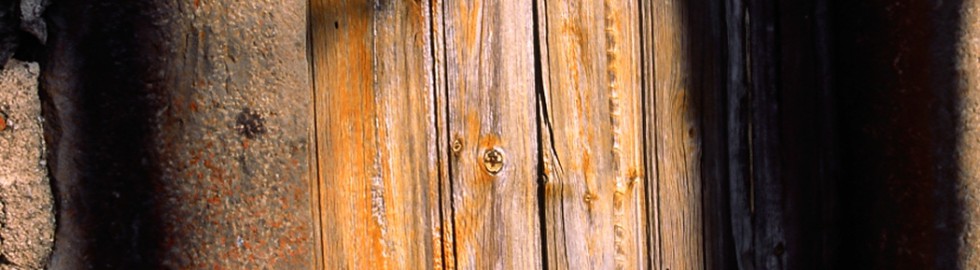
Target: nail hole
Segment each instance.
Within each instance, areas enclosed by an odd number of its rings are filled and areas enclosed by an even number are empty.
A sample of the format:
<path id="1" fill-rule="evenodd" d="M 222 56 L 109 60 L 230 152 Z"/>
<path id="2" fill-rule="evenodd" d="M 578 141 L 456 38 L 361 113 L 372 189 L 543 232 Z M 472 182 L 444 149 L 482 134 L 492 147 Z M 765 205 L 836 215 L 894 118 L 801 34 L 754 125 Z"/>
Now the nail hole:
<path id="1" fill-rule="evenodd" d="M 454 155 L 458 155 L 461 151 L 463 147 L 463 143 L 462 143 L 461 139 L 457 138 L 453 140 L 452 145 L 452 152 Z"/>
<path id="2" fill-rule="evenodd" d="M 250 139 L 254 139 L 260 135 L 264 134 L 266 131 L 264 120 L 259 113 L 252 111 L 248 108 L 244 108 L 238 115 L 236 119 L 236 130 L 242 135 Z"/>
<path id="3" fill-rule="evenodd" d="M 785 250 L 785 248 L 782 242 L 780 242 L 775 246 L 774 253 L 776 257 L 781 256 L 784 254 Z"/>
<path id="4" fill-rule="evenodd" d="M 337 21 L 334 22 L 335 29 L 339 29 L 339 22 Z"/>

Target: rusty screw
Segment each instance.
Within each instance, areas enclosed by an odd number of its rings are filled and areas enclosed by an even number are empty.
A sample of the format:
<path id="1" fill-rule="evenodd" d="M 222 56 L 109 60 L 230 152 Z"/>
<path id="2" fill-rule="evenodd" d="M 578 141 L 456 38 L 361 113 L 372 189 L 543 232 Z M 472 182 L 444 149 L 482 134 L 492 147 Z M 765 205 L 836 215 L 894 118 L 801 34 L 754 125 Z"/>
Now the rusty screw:
<path id="1" fill-rule="evenodd" d="M 503 155 L 498 149 L 492 148 L 486 151 L 483 157 L 483 162 L 486 169 L 489 173 L 494 174 L 500 172 L 503 167 L 504 159 Z"/>

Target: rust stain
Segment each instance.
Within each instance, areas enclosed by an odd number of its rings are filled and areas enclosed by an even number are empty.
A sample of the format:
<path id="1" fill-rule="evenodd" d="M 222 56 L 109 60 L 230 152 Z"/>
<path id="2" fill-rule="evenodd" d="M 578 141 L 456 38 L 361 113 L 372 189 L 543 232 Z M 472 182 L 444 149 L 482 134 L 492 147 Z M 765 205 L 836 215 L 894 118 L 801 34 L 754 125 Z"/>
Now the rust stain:
<path id="1" fill-rule="evenodd" d="M 327 72 L 319 72 L 315 78 L 317 89 L 317 126 L 334 127 L 341 131 L 319 136 L 319 182 L 328 183 L 333 188 L 320 190 L 321 208 L 324 236 L 334 234 L 325 230 L 348 232 L 338 238 L 338 245 L 326 244 L 322 254 L 326 268 L 383 269 L 388 261 L 385 257 L 384 237 L 383 202 L 380 197 L 385 195 L 377 177 L 369 169 L 375 162 L 374 156 L 378 135 L 375 129 L 378 107 L 374 89 L 373 46 L 370 42 L 372 33 L 371 16 L 359 16 L 358 11 L 371 10 L 370 6 L 355 5 L 340 10 L 340 18 L 329 18 L 331 22 L 337 21 L 345 27 L 329 27 L 322 37 L 314 35 L 314 63 L 317 68 Z M 360 254 L 367 256 L 353 259 L 343 257 L 344 253 Z M 328 7 L 313 6 L 314 10 L 336 10 L 334 6 Z M 338 246 L 351 249 L 340 252 L 329 248 Z M 344 44 L 344 46 L 320 46 L 327 44 Z M 362 194 L 355 197 L 349 194 Z"/>
<path id="2" fill-rule="evenodd" d="M 478 41 L 482 32 L 482 22 L 483 18 L 482 14 L 483 10 L 482 1 L 475 2 L 463 1 L 458 5 L 461 10 L 457 11 L 461 14 L 458 18 L 462 20 L 462 25 L 467 29 L 462 31 L 463 36 L 464 48 L 473 48 L 480 44 Z"/>

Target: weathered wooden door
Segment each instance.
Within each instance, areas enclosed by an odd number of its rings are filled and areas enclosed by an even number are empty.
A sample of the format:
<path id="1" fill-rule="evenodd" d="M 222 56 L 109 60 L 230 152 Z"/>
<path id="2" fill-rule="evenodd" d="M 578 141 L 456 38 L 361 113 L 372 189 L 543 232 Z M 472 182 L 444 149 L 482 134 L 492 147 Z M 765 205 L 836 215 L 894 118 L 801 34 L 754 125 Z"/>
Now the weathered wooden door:
<path id="1" fill-rule="evenodd" d="M 314 0 L 310 8 L 315 101 L 320 223 L 325 268 L 455 269 L 612 268 L 645 269 L 660 258 L 658 234 L 678 252 L 663 255 L 683 269 L 701 263 L 700 247 L 699 176 L 692 160 L 698 158 L 695 130 L 690 130 L 684 89 L 675 83 L 655 84 L 665 100 L 653 99 L 654 83 L 643 84 L 642 75 L 678 79 L 679 73 L 653 73 L 652 65 L 640 65 L 655 59 L 668 62 L 640 45 L 654 42 L 654 36 L 640 34 L 652 22 L 641 23 L 640 5 L 634 1 L 370 1 Z M 653 130 L 645 127 L 658 100 L 666 116 L 657 122 L 684 132 L 661 137 L 670 146 L 655 150 Z M 656 210 L 661 201 L 671 207 L 665 216 L 675 232 L 661 233 Z M 664 166 L 663 173 L 685 175 L 662 184 L 665 196 L 658 196 L 656 166 Z M 644 12 L 655 12 L 666 3 L 645 2 Z M 671 155 L 670 162 L 659 164 L 646 156 Z M 679 42 L 667 34 L 662 44 L 677 49 Z"/>
<path id="2" fill-rule="evenodd" d="M 839 268 L 938 269 L 980 268 L 980 153 L 980 57 L 980 0 L 927 1 L 893 0 L 855 1 L 801 0 L 786 4 L 777 0 L 294 0 L 283 1 L 187 0 L 46 1 L 28 0 L 0 4 L 0 61 L 9 56 L 38 63 L 6 65 L 37 75 L 38 97 L 39 107 L 0 101 L 0 138 L 42 129 L 47 155 L 26 150 L 24 162 L 0 165 L 50 171 L 55 225 L 24 226 L 25 195 L 10 187 L 29 183 L 0 175 L 0 267 L 98 268 L 447 269 L 829 269 Z M 32 262 L 12 253 L 36 238 L 8 232 L 15 227 L 35 229 L 41 243 Z M 3 72 L 0 82 L 23 84 Z M 29 182 L 42 193 L 45 183 Z M 35 91 L 32 81 L 19 90 Z"/>

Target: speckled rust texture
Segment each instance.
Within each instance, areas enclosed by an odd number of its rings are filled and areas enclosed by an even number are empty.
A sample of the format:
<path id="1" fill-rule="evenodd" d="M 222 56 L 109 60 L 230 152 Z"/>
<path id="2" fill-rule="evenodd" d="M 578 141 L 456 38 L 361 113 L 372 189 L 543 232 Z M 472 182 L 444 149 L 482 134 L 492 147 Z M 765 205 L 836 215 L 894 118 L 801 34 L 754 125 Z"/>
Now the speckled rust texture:
<path id="1" fill-rule="evenodd" d="M 216 266 L 238 269 L 266 266 L 296 269 L 308 266 L 311 262 L 312 233 L 307 172 L 308 127 L 304 120 L 310 101 L 305 53 L 305 4 L 301 1 L 196 1 L 189 5 L 179 5 L 174 33 L 182 33 L 171 46 L 176 53 L 167 77 L 174 82 L 167 106 L 161 112 L 157 147 L 163 167 L 161 189 L 164 226 L 164 266 L 178 268 L 212 268 Z"/>
<path id="2" fill-rule="evenodd" d="M 0 73 L 0 120 L 5 128 L 0 131 L 0 259 L 0 269 L 41 269 L 49 257 L 52 247 L 55 223 L 53 211 L 53 204 L 47 169 L 43 158 L 44 148 L 41 129 L 40 106 L 37 90 L 37 78 L 39 71 L 38 64 L 10 60 Z"/>
<path id="3" fill-rule="evenodd" d="M 957 267 L 964 269 L 980 269 L 980 166 L 980 102 L 980 0 L 965 0 L 959 10 L 961 18 L 960 34 L 957 51 L 959 55 L 957 63 L 957 72 L 960 73 L 957 92 L 963 97 L 957 109 L 960 116 L 959 131 L 963 134 L 959 136 L 957 156 L 958 166 L 962 170 L 958 172 L 959 182 L 956 188 L 959 192 L 958 196 L 963 206 L 963 230 L 958 237 L 963 242 L 958 254 L 960 261 Z"/>
<path id="4" fill-rule="evenodd" d="M 62 220 L 51 268 L 275 269 L 304 269 L 313 266 L 314 244 L 309 185 L 309 116 L 311 101 L 306 52 L 306 2 L 298 0 L 233 1 L 229 0 L 153 1 L 76 1 L 52 6 L 52 27 L 45 75 L 47 118 L 58 124 L 48 130 Z"/>
<path id="5" fill-rule="evenodd" d="M 312 224 L 307 183 L 308 150 L 307 123 L 303 122 L 310 101 L 305 53 L 305 3 L 301 1 L 196 1 L 177 5 L 175 21 L 170 24 L 179 35 L 169 45 L 176 53 L 165 80 L 173 82 L 165 106 L 159 113 L 157 148 L 161 158 L 160 205 L 164 223 L 163 265 L 176 268 L 217 268 L 240 269 L 262 267 L 298 269 L 310 266 L 312 255 Z"/>

